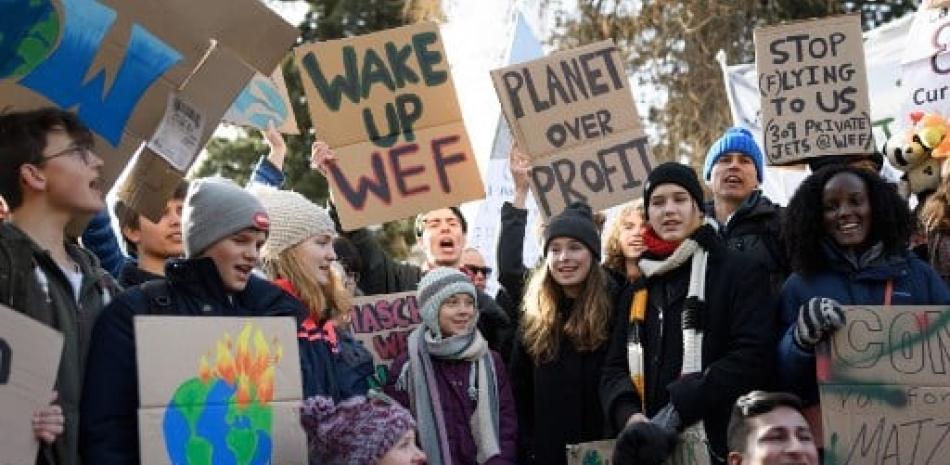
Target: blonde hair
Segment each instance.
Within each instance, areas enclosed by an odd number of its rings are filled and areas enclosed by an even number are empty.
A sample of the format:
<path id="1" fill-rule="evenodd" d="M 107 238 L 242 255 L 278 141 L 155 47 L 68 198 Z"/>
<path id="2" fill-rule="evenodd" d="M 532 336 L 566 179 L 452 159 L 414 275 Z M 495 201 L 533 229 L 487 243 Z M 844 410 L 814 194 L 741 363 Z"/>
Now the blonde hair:
<path id="1" fill-rule="evenodd" d="M 622 205 L 621 209 L 611 224 L 605 235 L 604 248 L 604 266 L 615 271 L 626 274 L 625 263 L 626 258 L 624 255 L 620 243 L 620 235 L 625 218 L 634 213 L 638 214 L 645 226 L 646 222 L 643 198 L 639 198 Z"/>
<path id="2" fill-rule="evenodd" d="M 522 324 L 524 329 L 523 340 L 526 350 L 536 364 L 553 360 L 559 350 L 563 333 L 578 351 L 594 351 L 607 341 L 611 304 L 607 295 L 605 273 L 597 264 L 592 262 L 590 271 L 566 321 L 558 310 L 557 305 L 563 291 L 554 280 L 545 261 L 532 274 L 527 285 L 523 302 Z"/>
<path id="3" fill-rule="evenodd" d="M 950 177 L 946 177 L 942 181 L 938 188 L 927 200 L 923 206 L 920 215 L 920 220 L 923 225 L 926 232 L 928 233 L 940 231 L 946 232 L 950 232 Z"/>
<path id="4" fill-rule="evenodd" d="M 296 290 L 300 299 L 309 310 L 311 315 L 320 320 L 332 320 L 337 324 L 348 324 L 348 313 L 351 303 L 351 297 L 346 289 L 345 284 L 337 274 L 331 270 L 329 280 L 326 284 L 322 284 L 317 281 L 312 265 L 308 265 L 300 255 L 299 244 L 281 251 L 276 260 L 269 260 L 264 263 L 264 270 L 270 279 L 284 278 L 291 282 Z"/>

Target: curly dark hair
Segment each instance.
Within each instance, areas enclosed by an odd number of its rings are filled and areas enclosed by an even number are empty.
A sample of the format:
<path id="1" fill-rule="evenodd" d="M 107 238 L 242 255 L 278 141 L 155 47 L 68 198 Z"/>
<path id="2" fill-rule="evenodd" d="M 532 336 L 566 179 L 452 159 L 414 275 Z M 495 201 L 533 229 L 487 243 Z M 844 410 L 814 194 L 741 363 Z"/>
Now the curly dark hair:
<path id="1" fill-rule="evenodd" d="M 833 165 L 822 168 L 804 180 L 788 204 L 784 221 L 784 229 L 787 247 L 793 271 L 805 274 L 817 272 L 824 267 L 825 259 L 821 251 L 821 239 L 826 236 L 823 224 L 823 189 L 832 177 L 844 173 L 853 174 L 862 180 L 867 188 L 871 212 L 871 229 L 868 240 L 872 242 L 882 242 L 885 254 L 898 254 L 907 249 L 913 226 L 912 218 L 907 204 L 897 193 L 895 188 L 876 174 L 865 170 L 844 165 Z"/>

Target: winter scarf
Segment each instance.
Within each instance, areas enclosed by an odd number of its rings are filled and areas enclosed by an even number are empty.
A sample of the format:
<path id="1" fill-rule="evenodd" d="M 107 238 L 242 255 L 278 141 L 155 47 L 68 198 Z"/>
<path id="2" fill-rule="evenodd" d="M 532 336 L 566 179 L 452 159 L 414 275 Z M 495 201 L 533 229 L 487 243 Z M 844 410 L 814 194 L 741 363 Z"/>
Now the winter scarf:
<path id="1" fill-rule="evenodd" d="M 334 323 L 329 320 L 321 322 L 314 318 L 313 311 L 300 325 L 298 329 L 298 338 L 312 342 L 318 340 L 325 340 L 333 353 L 339 353 L 338 337 Z M 289 294 L 300 300 L 299 293 L 293 284 L 289 280 L 282 278 L 278 278 L 272 282 Z"/>
<path id="2" fill-rule="evenodd" d="M 500 453 L 499 438 L 499 401 L 496 368 L 487 343 L 473 323 L 472 329 L 467 333 L 439 339 L 424 325 L 420 325 L 410 334 L 408 342 L 409 361 L 404 365 L 397 382 L 397 389 L 408 390 L 412 410 L 417 421 L 420 439 L 429 465 L 452 465 L 452 460 L 447 439 L 445 423 L 432 358 L 470 361 L 471 365 L 468 393 L 471 399 L 476 402 L 475 412 L 470 420 L 470 428 L 477 447 L 477 463 L 481 464 Z"/>
<path id="3" fill-rule="evenodd" d="M 688 292 L 682 314 L 683 352 L 683 363 L 681 376 L 702 372 L 703 320 L 705 316 L 705 282 L 708 252 L 702 244 L 707 244 L 706 238 L 715 236 L 715 227 L 707 218 L 705 223 L 691 236 L 678 244 L 675 249 L 664 259 L 642 258 L 639 263 L 640 269 L 647 278 L 659 276 L 676 269 L 692 259 Z M 644 361 L 644 353 L 641 340 L 641 330 L 646 318 L 648 296 L 646 288 L 638 290 L 635 294 L 629 310 L 629 325 L 627 348 L 627 358 L 632 382 L 642 402 L 645 398 Z M 702 421 L 692 425 L 688 425 L 683 435 L 697 435 L 702 438 L 706 437 Z M 670 243 L 663 241 L 660 248 L 647 246 L 652 255 L 661 256 Z M 645 412 L 645 406 L 641 406 Z"/>

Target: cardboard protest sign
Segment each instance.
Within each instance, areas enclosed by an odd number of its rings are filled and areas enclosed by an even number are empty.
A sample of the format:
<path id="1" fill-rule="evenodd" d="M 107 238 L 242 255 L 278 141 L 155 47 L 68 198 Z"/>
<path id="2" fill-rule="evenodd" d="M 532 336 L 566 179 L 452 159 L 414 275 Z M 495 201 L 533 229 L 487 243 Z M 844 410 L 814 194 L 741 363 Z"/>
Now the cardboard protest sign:
<path id="1" fill-rule="evenodd" d="M 945 116 L 950 115 L 950 9 L 949 8 L 922 9 L 916 13 L 906 42 L 905 51 L 901 59 L 901 78 L 904 97 L 902 101 L 900 123 L 903 128 L 911 124 L 908 115 L 916 111 L 935 112 Z"/>
<path id="2" fill-rule="evenodd" d="M 825 451 L 825 463 L 846 464 L 879 464 L 890 463 L 913 464 L 942 463 L 950 454 L 950 319 L 950 307 L 907 306 L 885 307 L 846 306 L 847 325 L 835 333 L 830 343 L 830 356 L 818 362 Z"/>
<path id="3" fill-rule="evenodd" d="M 407 351 L 407 337 L 422 322 L 416 298 L 416 291 L 364 297 L 354 299 L 349 313 L 352 330 L 356 339 L 362 342 L 374 357 L 375 372 L 371 384 L 377 387 L 385 386 L 388 376 L 388 368 L 396 357 Z"/>
<path id="4" fill-rule="evenodd" d="M 521 149 L 533 160 L 533 192 L 541 212 L 546 217 L 559 213 L 567 205 L 576 201 L 588 203 L 595 211 L 620 204 L 642 195 L 642 184 L 654 164 L 618 50 L 612 41 L 603 41 L 540 59 L 495 70 L 490 73 L 513 137 Z"/>
<path id="5" fill-rule="evenodd" d="M 567 446 L 567 465 L 612 465 L 613 452 L 617 440 L 603 440 Z M 684 433 L 680 437 L 680 441 L 673 455 L 666 460 L 665 465 L 707 465 L 711 463 L 705 441 L 694 438 Z"/>
<path id="6" fill-rule="evenodd" d="M 585 443 L 568 445 L 567 448 L 567 465 L 612 465 L 613 450 L 617 440 L 604 440 Z"/>
<path id="7" fill-rule="evenodd" d="M 32 417 L 34 412 L 50 403 L 62 351 L 63 338 L 60 333 L 28 317 L 0 304 L 0 410 L 2 417 L 0 424 L 0 463 L 7 465 L 35 465 L 39 444 L 32 430 Z"/>
<path id="8" fill-rule="evenodd" d="M 52 106 L 73 110 L 96 135 L 96 150 L 105 163 L 102 169 L 104 191 L 115 182 L 126 163 L 144 141 L 149 140 L 165 114 L 169 94 L 178 92 L 184 100 L 197 107 L 208 122 L 198 141 L 202 146 L 228 107 L 256 70 L 272 71 L 298 35 L 297 30 L 256 0 L 212 0 L 197 2 L 182 0 L 149 0 L 133 2 L 104 2 L 100 0 L 40 0 L 5 4 L 3 15 L 18 19 L 0 24 L 0 95 L 6 112 Z M 250 29 L 260 34 L 247 34 Z"/>
<path id="9" fill-rule="evenodd" d="M 348 230 L 409 216 L 413 214 L 481 198 L 484 194 L 477 165 L 466 133 L 444 49 L 436 24 L 425 23 L 352 38 L 297 47 L 295 51 L 312 119 L 319 138 L 325 141 L 337 152 L 337 162 L 330 167 L 329 182 L 343 228 Z"/>
<path id="10" fill-rule="evenodd" d="M 140 316 L 135 319 L 136 350 L 140 396 L 139 429 L 143 465 L 197 463 L 200 457 L 217 457 L 213 462 L 246 464 L 267 463 L 307 465 L 306 436 L 300 425 L 299 406 L 303 394 L 295 322 L 289 317 L 259 317 L 253 318 Z"/>
<path id="11" fill-rule="evenodd" d="M 278 131 L 284 134 L 300 134 L 282 71 L 279 66 L 270 77 L 260 73 L 256 74 L 242 91 L 222 119 L 233 124 L 252 127 L 263 130 L 268 128 L 268 123 L 272 122 Z"/>
<path id="12" fill-rule="evenodd" d="M 860 15 L 854 14 L 815 20 L 802 21 L 756 29 L 754 33 L 759 92 L 761 99 L 765 151 L 768 163 L 774 165 L 788 164 L 817 156 L 866 154 L 874 150 Z"/>

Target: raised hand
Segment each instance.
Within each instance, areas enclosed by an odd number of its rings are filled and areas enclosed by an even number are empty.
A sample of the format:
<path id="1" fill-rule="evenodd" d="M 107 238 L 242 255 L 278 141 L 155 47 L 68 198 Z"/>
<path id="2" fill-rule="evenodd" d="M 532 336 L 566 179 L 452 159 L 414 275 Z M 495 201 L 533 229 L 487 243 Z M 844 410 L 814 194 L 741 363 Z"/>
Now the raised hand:
<path id="1" fill-rule="evenodd" d="M 524 209 L 526 204 L 527 194 L 530 188 L 530 179 L 531 167 L 529 159 L 517 146 L 513 144 L 509 156 L 509 168 L 514 186 L 514 197 L 512 201 L 512 205 L 517 208 Z"/>
<path id="2" fill-rule="evenodd" d="M 287 147 L 283 136 L 276 128 L 273 121 L 268 121 L 268 128 L 262 132 L 265 140 L 269 148 L 269 152 L 267 158 L 278 170 L 282 170 L 287 150 Z"/>
<path id="3" fill-rule="evenodd" d="M 330 165 L 336 162 L 336 154 L 325 141 L 317 140 L 312 144 L 311 151 L 311 168 L 318 171 L 326 177 L 328 177 L 329 169 Z"/>

